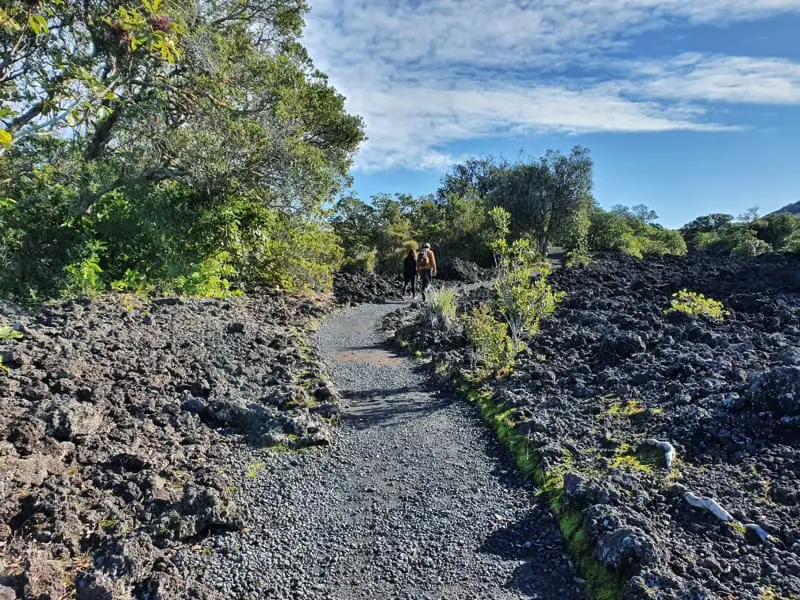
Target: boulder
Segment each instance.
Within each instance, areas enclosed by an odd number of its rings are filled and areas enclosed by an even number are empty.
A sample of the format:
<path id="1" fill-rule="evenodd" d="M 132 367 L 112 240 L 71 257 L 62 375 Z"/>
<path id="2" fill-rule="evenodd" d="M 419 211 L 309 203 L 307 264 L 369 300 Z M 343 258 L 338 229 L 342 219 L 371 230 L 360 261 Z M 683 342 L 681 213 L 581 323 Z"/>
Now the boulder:
<path id="1" fill-rule="evenodd" d="M 627 569 L 633 569 L 652 564 L 657 561 L 658 555 L 655 544 L 652 539 L 640 529 L 635 527 L 624 527 L 609 532 L 603 533 L 597 541 L 595 552 L 598 559 L 607 567 L 618 570 Z"/>
<path id="2" fill-rule="evenodd" d="M 751 373 L 749 378 L 751 399 L 753 406 L 756 410 L 771 410 L 782 416 L 791 416 L 800 415 L 800 366 L 779 366 L 769 371 Z"/>

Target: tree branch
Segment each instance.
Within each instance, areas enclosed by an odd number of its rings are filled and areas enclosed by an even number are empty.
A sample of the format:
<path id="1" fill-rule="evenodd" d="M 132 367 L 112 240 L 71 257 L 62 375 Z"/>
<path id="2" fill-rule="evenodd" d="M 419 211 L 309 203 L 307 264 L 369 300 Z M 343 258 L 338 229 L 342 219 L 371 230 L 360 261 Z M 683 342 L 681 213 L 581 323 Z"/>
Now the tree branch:
<path id="1" fill-rule="evenodd" d="M 189 174 L 187 172 L 169 167 L 152 167 L 135 176 L 127 177 L 121 177 L 109 184 L 102 186 L 98 190 L 91 194 L 82 196 L 79 200 L 79 209 L 80 213 L 85 215 L 90 214 L 93 206 L 104 195 L 120 188 L 129 187 L 148 183 L 172 180 L 176 180 Z"/>

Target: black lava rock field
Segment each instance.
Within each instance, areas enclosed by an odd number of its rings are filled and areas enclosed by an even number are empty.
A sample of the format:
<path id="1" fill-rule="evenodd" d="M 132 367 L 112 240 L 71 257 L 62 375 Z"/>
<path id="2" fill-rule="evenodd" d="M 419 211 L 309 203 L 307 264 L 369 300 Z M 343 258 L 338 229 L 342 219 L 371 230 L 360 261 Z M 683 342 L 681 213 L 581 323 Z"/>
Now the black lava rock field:
<path id="1" fill-rule="evenodd" d="M 0 381 L 0 598 L 75 599 L 82 600 L 138 598 L 213 598 L 219 596 L 176 569 L 169 557 L 175 552 L 210 536 L 243 527 L 239 509 L 230 501 L 229 475 L 221 465 L 234 450 L 249 446 L 285 449 L 331 444 L 333 420 L 339 411 L 336 393 L 318 376 L 322 371 L 314 350 L 304 344 L 309 324 L 329 310 L 331 301 L 300 299 L 266 291 L 258 297 L 217 300 L 161 299 L 147 302 L 124 296 L 48 305 L 28 310 L 8 305 L 0 306 L 0 323 L 11 324 L 22 338 L 0 341 L 3 369 Z"/>
<path id="2" fill-rule="evenodd" d="M 525 436 L 547 471 L 561 480 L 559 504 L 563 515 L 577 515 L 581 522 L 567 526 L 567 534 L 582 536 L 598 564 L 620 578 L 623 599 L 800 599 L 800 288 L 800 255 L 776 255 L 748 259 L 688 258 L 666 257 L 643 260 L 607 255 L 585 267 L 559 270 L 550 277 L 554 287 L 567 295 L 518 360 L 512 376 L 489 382 L 493 403 L 510 412 L 515 432 Z M 461 335 L 418 329 L 414 345 L 429 348 L 436 359 L 470 369 L 470 358 Z M 674 293 L 684 289 L 720 301 L 729 314 L 722 320 L 668 311 Z M 494 291 L 483 287 L 461 302 L 464 308 L 492 299 Z"/>

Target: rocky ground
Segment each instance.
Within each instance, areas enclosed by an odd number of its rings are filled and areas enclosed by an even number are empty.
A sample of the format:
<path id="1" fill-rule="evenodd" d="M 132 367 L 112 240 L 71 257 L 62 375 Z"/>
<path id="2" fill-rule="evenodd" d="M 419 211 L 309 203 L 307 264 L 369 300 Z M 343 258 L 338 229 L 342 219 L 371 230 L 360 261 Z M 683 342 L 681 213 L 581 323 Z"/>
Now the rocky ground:
<path id="1" fill-rule="evenodd" d="M 334 284 L 333 289 L 337 302 L 343 305 L 354 305 L 364 303 L 384 303 L 388 301 L 402 299 L 402 292 L 403 280 L 399 264 L 398 271 L 395 275 L 383 275 L 356 270 L 337 273 L 334 278 Z M 492 273 L 491 269 L 484 269 L 474 263 L 455 258 L 440 266 L 435 282 L 437 286 L 452 286 L 462 284 L 472 284 L 489 279 Z"/>
<path id="2" fill-rule="evenodd" d="M 388 300 L 401 299 L 402 283 L 402 277 L 387 278 L 375 273 L 356 270 L 351 272 L 339 272 L 334 277 L 333 291 L 337 302 L 343 305 L 354 305 L 364 303 L 384 303 Z"/>
<path id="3" fill-rule="evenodd" d="M 321 369 L 315 353 L 304 341 L 309 324 L 329 310 L 330 301 L 295 299 L 268 291 L 255 298 L 195 301 L 161 299 L 144 303 L 131 297 L 115 296 L 92 302 L 70 302 L 26 310 L 7 305 L 0 306 L 0 325 L 11 324 L 22 339 L 0 341 L 4 371 L 0 380 L 0 598 L 62 599 L 76 593 L 77 599 L 172 598 L 216 597 L 213 591 L 180 573 L 171 558 L 177 550 L 213 535 L 243 527 L 242 513 L 230 500 L 229 478 L 239 476 L 221 468 L 222 459 L 243 446 L 291 448 L 329 444 L 339 405 L 332 390 L 319 376 Z"/>
<path id="4" fill-rule="evenodd" d="M 244 451 L 228 458 L 226 470 L 240 474 L 234 499 L 242 509 L 249 528 L 208 539 L 194 548 L 185 548 L 174 560 L 186 570 L 200 572 L 202 583 L 228 598 L 471 600 L 583 598 L 582 587 L 564 551 L 560 534 L 550 514 L 532 498 L 532 491 L 470 405 L 436 390 L 421 367 L 387 350 L 378 325 L 382 316 L 397 309 L 399 303 L 361 305 L 332 315 L 314 337 L 341 393 L 342 423 L 331 451 L 294 454 Z"/>
<path id="5" fill-rule="evenodd" d="M 563 474 L 564 508 L 580 512 L 583 530 L 598 560 L 625 581 L 624 599 L 788 599 L 800 597 L 800 281 L 800 255 L 739 260 L 667 257 L 643 261 L 611 257 L 601 258 L 584 268 L 562 270 L 552 275 L 553 286 L 567 292 L 566 298 L 521 358 L 512 377 L 490 383 L 494 401 L 512 410 L 516 432 L 523 433 L 552 472 Z M 666 312 L 673 293 L 684 288 L 720 300 L 731 313 L 723 322 Z M 415 343 L 431 349 L 436 359 L 470 367 L 462 337 L 435 331 L 419 336 Z M 464 307 L 491 299 L 491 289 L 474 292 Z M 652 442 L 669 442 L 677 455 L 668 469 L 665 451 Z"/>

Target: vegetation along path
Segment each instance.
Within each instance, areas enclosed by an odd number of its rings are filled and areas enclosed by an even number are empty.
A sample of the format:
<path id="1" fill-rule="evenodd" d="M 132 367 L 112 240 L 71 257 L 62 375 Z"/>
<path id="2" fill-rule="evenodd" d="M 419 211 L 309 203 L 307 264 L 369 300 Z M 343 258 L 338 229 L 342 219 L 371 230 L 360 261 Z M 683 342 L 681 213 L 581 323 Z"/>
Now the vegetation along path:
<path id="1" fill-rule="evenodd" d="M 398 305 L 364 305 L 334 314 L 320 329 L 315 338 L 344 400 L 343 420 L 331 452 L 243 454 L 230 467 L 246 474 L 237 500 L 253 526 L 244 532 L 215 536 L 204 553 L 204 581 L 228 597 L 277 598 L 386 598 L 441 599 L 582 598 L 580 583 L 566 554 L 556 525 L 545 509 L 537 505 L 529 484 L 523 480 L 472 406 L 430 388 L 412 361 L 397 356 L 384 347 L 384 337 L 378 329 L 380 320 Z"/>

